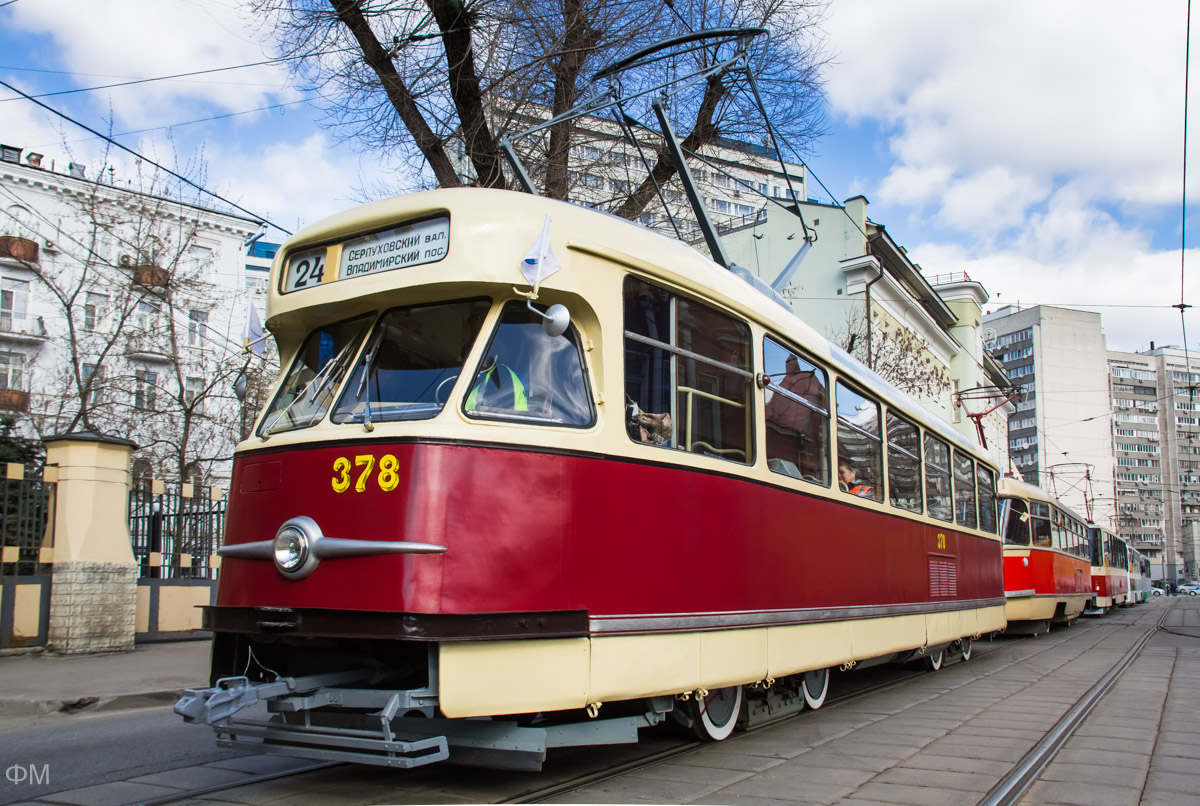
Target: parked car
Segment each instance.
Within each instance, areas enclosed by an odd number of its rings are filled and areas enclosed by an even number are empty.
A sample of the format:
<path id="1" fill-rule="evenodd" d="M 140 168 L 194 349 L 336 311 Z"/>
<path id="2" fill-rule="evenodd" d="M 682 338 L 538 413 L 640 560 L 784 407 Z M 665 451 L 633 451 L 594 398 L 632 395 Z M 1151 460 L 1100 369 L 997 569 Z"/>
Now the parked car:
<path id="1" fill-rule="evenodd" d="M 1178 593 L 1193 596 L 1200 594 L 1200 583 L 1185 583 L 1178 586 Z"/>
<path id="2" fill-rule="evenodd" d="M 1152 587 L 1151 591 L 1153 596 L 1160 596 L 1164 595 L 1163 589 L 1158 587 Z"/>

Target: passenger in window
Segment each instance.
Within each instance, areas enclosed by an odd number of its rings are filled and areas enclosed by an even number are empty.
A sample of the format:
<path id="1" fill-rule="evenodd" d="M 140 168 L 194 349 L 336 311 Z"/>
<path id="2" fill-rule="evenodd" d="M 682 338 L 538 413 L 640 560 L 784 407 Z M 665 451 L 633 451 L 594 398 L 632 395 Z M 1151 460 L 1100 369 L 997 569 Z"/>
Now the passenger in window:
<path id="1" fill-rule="evenodd" d="M 470 412 L 481 406 L 492 409 L 504 409 L 516 411 L 528 411 L 528 399 L 524 385 L 515 371 L 507 365 L 498 363 L 493 359 L 489 359 L 485 369 L 481 371 L 466 401 L 465 408 Z"/>
<path id="2" fill-rule="evenodd" d="M 876 498 L 874 487 L 857 481 L 857 472 L 850 460 L 840 456 L 838 464 L 839 486 L 842 491 L 861 497 L 872 499 Z"/>
<path id="3" fill-rule="evenodd" d="M 636 403 L 632 403 L 629 426 L 631 437 L 643 443 L 652 445 L 669 447 L 673 429 L 672 420 L 669 413 L 664 412 L 659 414 L 640 411 Z"/>

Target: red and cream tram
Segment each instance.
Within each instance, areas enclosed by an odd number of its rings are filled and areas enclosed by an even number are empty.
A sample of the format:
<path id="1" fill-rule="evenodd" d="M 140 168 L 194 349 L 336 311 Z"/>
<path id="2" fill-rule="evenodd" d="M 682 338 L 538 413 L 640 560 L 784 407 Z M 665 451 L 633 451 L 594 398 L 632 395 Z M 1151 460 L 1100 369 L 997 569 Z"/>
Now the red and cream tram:
<path id="1" fill-rule="evenodd" d="M 1089 527 L 1088 532 L 1090 544 L 1091 564 L 1090 574 L 1093 595 L 1092 606 L 1096 611 L 1103 612 L 1115 606 L 1123 606 L 1128 603 L 1132 579 L 1129 548 L 1123 539 L 1107 530 L 1099 527 Z"/>
<path id="2" fill-rule="evenodd" d="M 969 656 L 971 639 L 1006 624 L 994 467 L 965 438 L 932 418 L 763 293 L 683 244 L 615 217 L 525 194 L 466 189 L 428 192 L 370 204 L 308 227 L 283 245 L 272 272 L 267 325 L 278 341 L 284 370 L 271 402 L 236 454 L 219 591 L 203 622 L 214 634 L 212 689 L 188 693 L 176 711 L 215 726 L 223 743 L 270 751 L 408 767 L 449 757 L 474 763 L 538 767 L 548 746 L 636 741 L 637 729 L 675 715 L 706 738 L 724 739 L 751 710 L 785 700 L 822 704 L 831 667 L 920 658 L 936 669 L 945 653 Z M 1056 562 L 1075 559 L 1047 545 Z"/>
<path id="3" fill-rule="evenodd" d="M 1043 490 L 1030 484 L 1006 477 L 1000 483 L 1001 511 L 1004 539 L 1003 558 L 1006 611 L 1009 632 L 1048 632 L 1052 622 L 1072 622 L 1082 613 L 1091 598 L 1087 532 L 1082 520 Z"/>

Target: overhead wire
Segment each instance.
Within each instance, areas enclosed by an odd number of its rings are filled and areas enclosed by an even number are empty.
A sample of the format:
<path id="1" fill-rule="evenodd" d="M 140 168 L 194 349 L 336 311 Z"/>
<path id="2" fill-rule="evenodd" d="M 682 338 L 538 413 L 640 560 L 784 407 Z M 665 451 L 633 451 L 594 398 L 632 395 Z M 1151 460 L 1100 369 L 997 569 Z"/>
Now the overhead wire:
<path id="1" fill-rule="evenodd" d="M 255 220 L 264 222 L 288 235 L 292 232 L 272 222 L 268 219 L 204 187 L 191 179 L 152 160 L 129 147 L 58 110 L 27 94 L 1 79 L 0 85 L 18 94 L 50 112 L 108 142 L 118 148 L 180 180 L 189 186 L 250 216 Z"/>
<path id="2" fill-rule="evenodd" d="M 85 251 L 86 259 L 64 250 L 64 254 L 82 265 L 94 265 L 97 269 L 106 268 L 116 271 L 116 278 L 110 275 L 108 279 L 124 283 L 129 279 L 128 275 L 106 258 L 100 255 L 90 246 L 80 241 L 68 232 L 62 230 L 35 204 L 15 193 L 10 188 L 0 185 L 0 191 L 36 216 L 48 226 L 55 227 L 56 237 L 60 242 L 64 238 Z M 170 301 L 160 296 L 148 287 L 143 286 L 145 292 L 165 304 L 172 319 L 178 325 L 190 325 L 190 312 L 175 305 Z M 224 345 L 209 337 L 203 337 L 216 347 L 228 350 L 235 355 L 242 350 L 242 346 L 222 331 L 206 323 L 203 328 L 224 340 Z M 114 232 L 108 231 L 117 242 L 127 247 L 132 251 L 137 251 L 137 247 Z M 13 221 L 21 222 L 16 216 L 7 210 L 2 210 L 4 214 Z M 170 203 L 176 203 L 169 199 L 163 199 Z M 185 321 L 184 316 L 189 316 Z"/>

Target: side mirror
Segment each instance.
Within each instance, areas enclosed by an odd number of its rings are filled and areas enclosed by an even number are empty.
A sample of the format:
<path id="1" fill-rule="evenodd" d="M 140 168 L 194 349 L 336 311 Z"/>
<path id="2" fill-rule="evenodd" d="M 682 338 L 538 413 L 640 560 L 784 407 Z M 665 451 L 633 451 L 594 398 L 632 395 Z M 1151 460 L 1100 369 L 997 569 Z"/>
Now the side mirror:
<path id="1" fill-rule="evenodd" d="M 527 307 L 532 311 L 543 318 L 543 330 L 549 336 L 554 337 L 561 336 L 568 328 L 570 324 L 570 317 L 569 310 L 563 304 L 555 304 L 551 306 L 544 312 L 538 310 L 531 302 L 527 300 Z"/>

